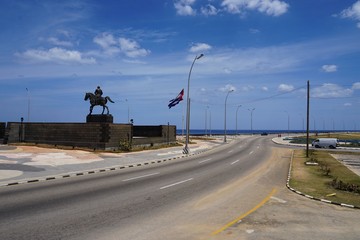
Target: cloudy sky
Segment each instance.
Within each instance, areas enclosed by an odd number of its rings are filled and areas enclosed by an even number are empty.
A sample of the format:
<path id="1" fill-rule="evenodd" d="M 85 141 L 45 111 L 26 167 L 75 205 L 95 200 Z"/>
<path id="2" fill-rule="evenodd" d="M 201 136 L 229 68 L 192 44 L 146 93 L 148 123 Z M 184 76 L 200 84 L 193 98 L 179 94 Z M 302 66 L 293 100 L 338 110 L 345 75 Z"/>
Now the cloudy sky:
<path id="1" fill-rule="evenodd" d="M 190 85 L 191 111 L 191 129 L 205 129 L 205 123 L 213 129 L 223 129 L 225 99 L 230 90 L 227 101 L 227 129 L 236 129 L 236 112 L 238 119 L 238 130 L 248 130 L 251 126 L 251 111 L 253 108 L 253 129 L 287 129 L 289 119 L 290 129 L 303 129 L 306 115 L 306 84 L 310 80 L 311 96 L 311 129 L 360 130 L 360 0 L 141 0 L 72 0 L 68 1 L 36 0 L 0 0 L 0 85 L 1 103 L 0 122 L 19 121 L 22 116 L 27 121 L 44 122 L 84 122 L 90 106 L 84 99 L 85 92 L 93 92 L 98 84 L 106 95 L 116 102 L 108 105 L 116 123 L 127 123 L 130 118 L 137 125 L 157 125 L 171 123 L 182 129 L 186 106 L 186 99 L 171 109 L 167 107 L 169 100 L 175 97 L 184 88 L 186 93 L 189 71 L 192 63 L 197 56 L 204 54 L 202 58 L 196 60 L 192 70 Z M 101 109 L 97 106 L 93 113 L 100 113 Z"/>

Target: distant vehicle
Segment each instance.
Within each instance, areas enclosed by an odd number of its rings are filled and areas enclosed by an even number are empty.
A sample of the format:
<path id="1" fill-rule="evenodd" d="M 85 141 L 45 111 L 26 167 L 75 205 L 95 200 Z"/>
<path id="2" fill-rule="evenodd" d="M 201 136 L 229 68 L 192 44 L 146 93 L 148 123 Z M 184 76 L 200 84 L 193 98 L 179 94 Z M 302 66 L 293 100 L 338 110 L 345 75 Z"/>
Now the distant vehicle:
<path id="1" fill-rule="evenodd" d="M 261 132 L 261 136 L 267 136 L 269 134 L 265 132 L 263 132 L 262 134 Z"/>
<path id="2" fill-rule="evenodd" d="M 338 145 L 338 139 L 336 138 L 317 138 L 312 142 L 312 146 L 316 148 L 326 148 L 335 149 Z"/>

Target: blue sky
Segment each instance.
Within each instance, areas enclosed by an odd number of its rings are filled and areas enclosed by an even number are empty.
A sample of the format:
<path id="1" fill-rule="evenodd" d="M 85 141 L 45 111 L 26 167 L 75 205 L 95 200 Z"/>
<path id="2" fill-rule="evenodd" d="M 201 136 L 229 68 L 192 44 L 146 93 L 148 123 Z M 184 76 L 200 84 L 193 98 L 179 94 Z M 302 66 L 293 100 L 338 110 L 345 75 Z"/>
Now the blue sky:
<path id="1" fill-rule="evenodd" d="M 253 129 L 288 129 L 288 118 L 291 129 L 303 129 L 306 116 L 306 84 L 309 79 L 311 88 L 310 127 L 318 129 L 360 130 L 360 1 L 356 0 L 136 0 L 105 0 L 101 1 L 81 0 L 60 1 L 44 0 L 0 0 L 0 81 L 1 105 L 0 122 L 19 121 L 21 117 L 34 122 L 84 122 L 90 106 L 84 99 L 85 92 L 93 92 L 99 84 L 106 95 L 116 102 L 108 105 L 116 123 L 127 123 L 129 117 L 137 125 L 157 125 L 171 123 L 182 129 L 186 106 L 186 100 L 169 110 L 167 106 L 169 100 L 175 97 L 184 88 L 186 92 L 189 71 L 194 58 L 202 53 L 204 57 L 197 59 L 192 70 L 190 86 L 191 110 L 191 129 L 210 128 L 223 130 L 225 99 L 228 91 L 232 90 L 227 99 L 227 129 L 236 129 L 236 111 L 238 130 L 250 129 L 251 119 L 249 109 L 253 109 Z M 101 109 L 95 106 L 94 113 L 100 113 Z"/>

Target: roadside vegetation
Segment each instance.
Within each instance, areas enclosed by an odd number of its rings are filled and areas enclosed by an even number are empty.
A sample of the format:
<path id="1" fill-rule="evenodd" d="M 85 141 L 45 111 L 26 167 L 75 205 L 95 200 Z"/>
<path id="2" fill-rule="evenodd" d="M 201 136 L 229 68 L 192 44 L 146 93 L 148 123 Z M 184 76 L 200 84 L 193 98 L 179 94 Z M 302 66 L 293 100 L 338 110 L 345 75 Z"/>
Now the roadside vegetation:
<path id="1" fill-rule="evenodd" d="M 309 136 L 309 143 L 310 145 L 314 139 L 318 138 L 336 138 L 340 140 L 340 146 L 353 147 L 359 147 L 360 149 L 360 133 L 353 133 L 349 132 L 351 133 L 326 133 L 315 135 L 313 135 Z M 306 144 L 306 136 L 300 136 L 298 137 L 292 137 L 290 143 L 302 144 Z"/>
<path id="2" fill-rule="evenodd" d="M 314 197 L 328 200 L 333 202 L 349 204 L 360 207 L 360 177 L 350 170 L 340 162 L 334 158 L 326 151 L 310 150 L 308 159 L 305 150 L 295 150 L 294 155 L 290 183 L 289 183 L 291 187 L 303 193 Z M 353 153 L 345 153 L 348 154 L 355 154 Z"/>

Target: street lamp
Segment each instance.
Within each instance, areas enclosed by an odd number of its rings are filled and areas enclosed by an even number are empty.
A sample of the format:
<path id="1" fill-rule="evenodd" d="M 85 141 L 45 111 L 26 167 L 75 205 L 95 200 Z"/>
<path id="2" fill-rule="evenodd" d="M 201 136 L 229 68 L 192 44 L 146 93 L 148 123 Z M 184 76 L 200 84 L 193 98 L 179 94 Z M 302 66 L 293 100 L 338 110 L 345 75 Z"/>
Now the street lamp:
<path id="1" fill-rule="evenodd" d="M 228 96 L 228 95 L 235 90 L 232 89 L 230 90 L 229 90 L 226 96 L 225 101 L 225 105 L 224 120 L 224 143 L 225 143 L 227 142 L 226 137 L 226 108 Z"/>
<path id="2" fill-rule="evenodd" d="M 128 121 L 126 122 L 130 123 L 130 116 L 129 118 L 130 114 L 130 110 L 129 103 L 128 99 L 125 99 L 125 100 L 127 103 L 127 117 L 128 119 L 127 118 Z"/>
<path id="3" fill-rule="evenodd" d="M 287 112 L 288 120 L 287 118 L 288 132 L 288 136 L 290 131 L 290 129 L 289 131 L 290 127 L 290 116 L 288 112 L 289 111 L 285 111 L 286 114 Z"/>
<path id="4" fill-rule="evenodd" d="M 187 104 L 186 121 L 186 137 L 185 146 L 183 150 L 184 155 L 189 153 L 188 145 L 189 141 L 189 137 L 190 119 L 190 96 L 189 98 L 190 90 L 190 79 L 193 66 L 196 60 L 197 60 L 204 56 L 204 54 L 200 54 L 199 56 L 195 56 L 195 57 L 192 63 L 189 73 L 188 77 L 187 94 Z"/>
<path id="5" fill-rule="evenodd" d="M 238 112 L 239 108 L 243 105 L 239 105 L 237 108 L 236 113 L 236 136 L 238 133 Z"/>
<path id="6" fill-rule="evenodd" d="M 207 124 L 208 126 L 207 121 L 207 111 L 209 108 L 209 107 L 208 105 L 205 109 L 205 136 L 207 136 L 208 131 L 208 127 Z"/>
<path id="7" fill-rule="evenodd" d="M 28 112 L 27 116 L 28 114 L 27 119 L 28 117 L 27 121 L 30 122 L 30 93 L 28 88 L 26 88 L 28 100 Z"/>
<path id="8" fill-rule="evenodd" d="M 252 133 L 253 129 L 253 111 L 256 109 L 254 108 L 250 109 L 248 109 L 251 113 L 251 133 L 254 134 Z"/>

